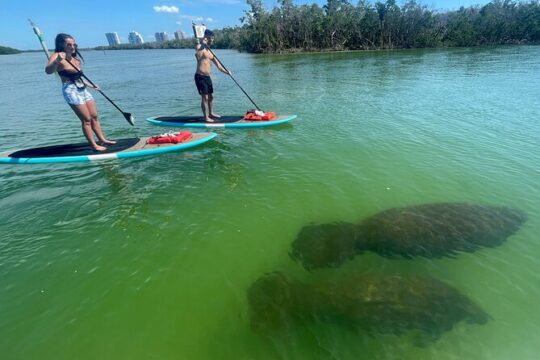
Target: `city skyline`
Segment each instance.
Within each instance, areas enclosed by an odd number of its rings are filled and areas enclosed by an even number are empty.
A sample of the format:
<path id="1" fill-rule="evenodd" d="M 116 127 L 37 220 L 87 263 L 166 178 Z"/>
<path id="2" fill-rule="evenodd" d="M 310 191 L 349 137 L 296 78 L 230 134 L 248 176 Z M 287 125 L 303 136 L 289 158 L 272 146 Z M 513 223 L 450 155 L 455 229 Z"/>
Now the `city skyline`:
<path id="1" fill-rule="evenodd" d="M 117 33 L 115 32 L 105 33 L 108 42 L 110 47 L 111 46 L 122 44 Z"/>
<path id="2" fill-rule="evenodd" d="M 156 32 L 166 32 L 173 35 L 176 30 L 191 35 L 191 21 L 202 22 L 212 29 L 219 29 L 229 26 L 241 25 L 240 19 L 249 8 L 244 0 L 200 0 L 196 2 L 189 0 L 161 2 L 157 1 L 141 0 L 127 5 L 120 3 L 101 0 L 79 3 L 72 15 L 66 15 L 65 9 L 70 10 L 72 3 L 64 0 L 57 0 L 57 6 L 51 7 L 49 1 L 27 0 L 3 0 L 0 15 L 0 45 L 25 50 L 36 50 L 41 47 L 26 19 L 31 18 L 40 28 L 49 47 L 54 44 L 55 35 L 62 32 L 71 34 L 82 48 L 88 48 L 107 45 L 108 41 L 103 34 L 117 32 L 121 43 L 128 43 L 128 33 L 135 28 L 146 39 L 154 38 Z M 488 0 L 427 0 L 421 2 L 430 8 L 447 10 L 477 4 L 487 4 Z M 317 3 L 320 7 L 326 4 L 326 0 L 301 0 L 293 2 L 297 5 Z M 266 10 L 270 10 L 276 5 L 277 1 L 264 1 Z M 405 2 L 397 0 L 399 6 Z M 350 2 L 356 5 L 357 1 L 353 0 Z"/>
<path id="3" fill-rule="evenodd" d="M 131 31 L 128 36 L 128 40 L 129 44 L 138 45 L 143 44 L 144 42 L 144 38 L 136 31 Z"/>
<path id="4" fill-rule="evenodd" d="M 107 40 L 109 46 L 113 46 L 127 43 L 132 44 L 141 44 L 146 43 L 144 39 L 137 31 L 133 30 L 128 34 L 127 38 L 128 40 L 124 42 L 120 40 L 120 37 L 117 32 L 109 32 L 105 33 L 105 37 Z M 173 40 L 172 38 L 169 38 L 169 33 L 160 31 L 154 33 L 154 42 L 163 42 Z M 175 40 L 180 40 L 185 39 L 190 37 L 184 31 L 180 30 L 176 30 L 173 35 Z"/>
<path id="5" fill-rule="evenodd" d="M 182 40 L 188 38 L 188 37 L 186 33 L 180 30 L 178 30 L 174 32 L 175 39 L 178 40 Z"/>
<path id="6" fill-rule="evenodd" d="M 155 41 L 158 43 L 162 43 L 168 41 L 168 36 L 167 32 L 156 32 L 155 35 Z"/>

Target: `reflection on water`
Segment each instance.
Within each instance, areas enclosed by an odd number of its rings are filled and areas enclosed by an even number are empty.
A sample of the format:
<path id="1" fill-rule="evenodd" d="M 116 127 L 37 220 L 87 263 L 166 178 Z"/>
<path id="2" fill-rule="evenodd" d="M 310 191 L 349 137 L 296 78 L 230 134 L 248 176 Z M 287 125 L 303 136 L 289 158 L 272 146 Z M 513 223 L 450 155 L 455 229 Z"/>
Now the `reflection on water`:
<path id="1" fill-rule="evenodd" d="M 209 173 L 220 174 L 226 182 L 228 191 L 233 191 L 243 180 L 243 166 L 231 150 L 232 146 L 225 141 L 213 142 L 211 146 L 209 146 L 211 149 L 210 155 L 205 161 Z"/>
<path id="2" fill-rule="evenodd" d="M 105 162 L 105 163 L 96 164 L 102 172 L 104 177 L 108 182 L 110 186 L 110 189 L 113 194 L 117 194 L 127 187 L 130 181 L 129 177 L 121 172 L 121 166 L 116 162 Z"/>

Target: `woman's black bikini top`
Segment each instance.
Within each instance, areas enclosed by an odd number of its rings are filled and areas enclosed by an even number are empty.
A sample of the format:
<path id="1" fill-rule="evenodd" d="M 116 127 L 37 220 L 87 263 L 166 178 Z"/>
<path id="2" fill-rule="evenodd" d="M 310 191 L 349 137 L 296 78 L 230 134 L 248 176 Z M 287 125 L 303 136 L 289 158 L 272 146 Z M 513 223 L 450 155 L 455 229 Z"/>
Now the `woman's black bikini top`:
<path id="1" fill-rule="evenodd" d="M 82 77 L 82 71 L 78 71 L 72 72 L 74 71 L 59 70 L 58 73 L 60 75 L 67 78 L 73 82 L 73 81 L 78 80 Z"/>
<path id="2" fill-rule="evenodd" d="M 83 71 L 77 71 L 73 72 L 73 71 L 60 70 L 59 72 L 58 70 L 58 74 L 64 77 L 68 78 L 70 83 L 75 85 L 79 90 L 85 89 L 87 87 L 86 86 L 82 80 L 80 80 L 83 75 Z"/>

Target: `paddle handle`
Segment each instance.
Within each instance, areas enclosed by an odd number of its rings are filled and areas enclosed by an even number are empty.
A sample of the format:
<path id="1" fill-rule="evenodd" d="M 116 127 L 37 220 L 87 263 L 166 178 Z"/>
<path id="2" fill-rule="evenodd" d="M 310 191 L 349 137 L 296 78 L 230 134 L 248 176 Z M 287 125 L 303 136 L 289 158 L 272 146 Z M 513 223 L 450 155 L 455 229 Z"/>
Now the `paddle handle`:
<path id="1" fill-rule="evenodd" d="M 262 111 L 259 107 L 254 101 L 247 93 L 232 75 L 222 62 L 208 46 L 205 47 L 211 52 L 211 53 L 214 57 L 221 65 L 227 72 L 228 74 L 231 78 L 246 96 L 257 109 L 257 110 Z"/>
<path id="2" fill-rule="evenodd" d="M 37 25 L 30 19 L 28 19 L 32 27 L 34 32 L 37 37 L 44 52 L 48 60 L 49 60 L 51 55 L 50 54 L 49 50 L 46 45 L 43 34 Z M 55 72 L 56 77 L 60 80 L 61 80 L 60 76 L 56 73 Z"/>
<path id="3" fill-rule="evenodd" d="M 35 23 L 32 22 L 31 19 L 28 19 L 32 27 L 34 32 L 38 38 L 38 39 L 40 42 L 42 48 L 48 60 L 50 57 L 50 53 L 45 43 L 43 35 L 40 30 Z"/>

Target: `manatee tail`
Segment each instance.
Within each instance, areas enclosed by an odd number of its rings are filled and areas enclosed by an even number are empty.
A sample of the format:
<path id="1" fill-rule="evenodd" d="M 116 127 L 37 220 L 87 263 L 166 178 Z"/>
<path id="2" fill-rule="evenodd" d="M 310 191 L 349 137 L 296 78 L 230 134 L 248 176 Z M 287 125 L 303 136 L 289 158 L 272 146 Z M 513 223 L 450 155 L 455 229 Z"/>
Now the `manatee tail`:
<path id="1" fill-rule="evenodd" d="M 492 319 L 490 315 L 486 312 L 479 306 L 471 302 L 470 301 L 465 310 L 467 314 L 466 321 L 467 323 L 471 324 L 475 324 L 482 325 L 486 323 Z"/>
<path id="2" fill-rule="evenodd" d="M 518 222 L 521 224 L 527 221 L 528 217 L 527 213 L 525 211 L 518 209 L 510 209 L 510 211 L 512 215 L 516 220 Z"/>
<path id="3" fill-rule="evenodd" d="M 502 207 L 494 208 L 494 213 L 493 218 L 499 220 L 499 224 L 502 225 L 508 226 L 509 228 L 513 228 L 514 231 L 518 229 L 521 225 L 527 221 L 528 217 L 527 213 L 525 211 L 518 209 L 504 206 Z"/>

